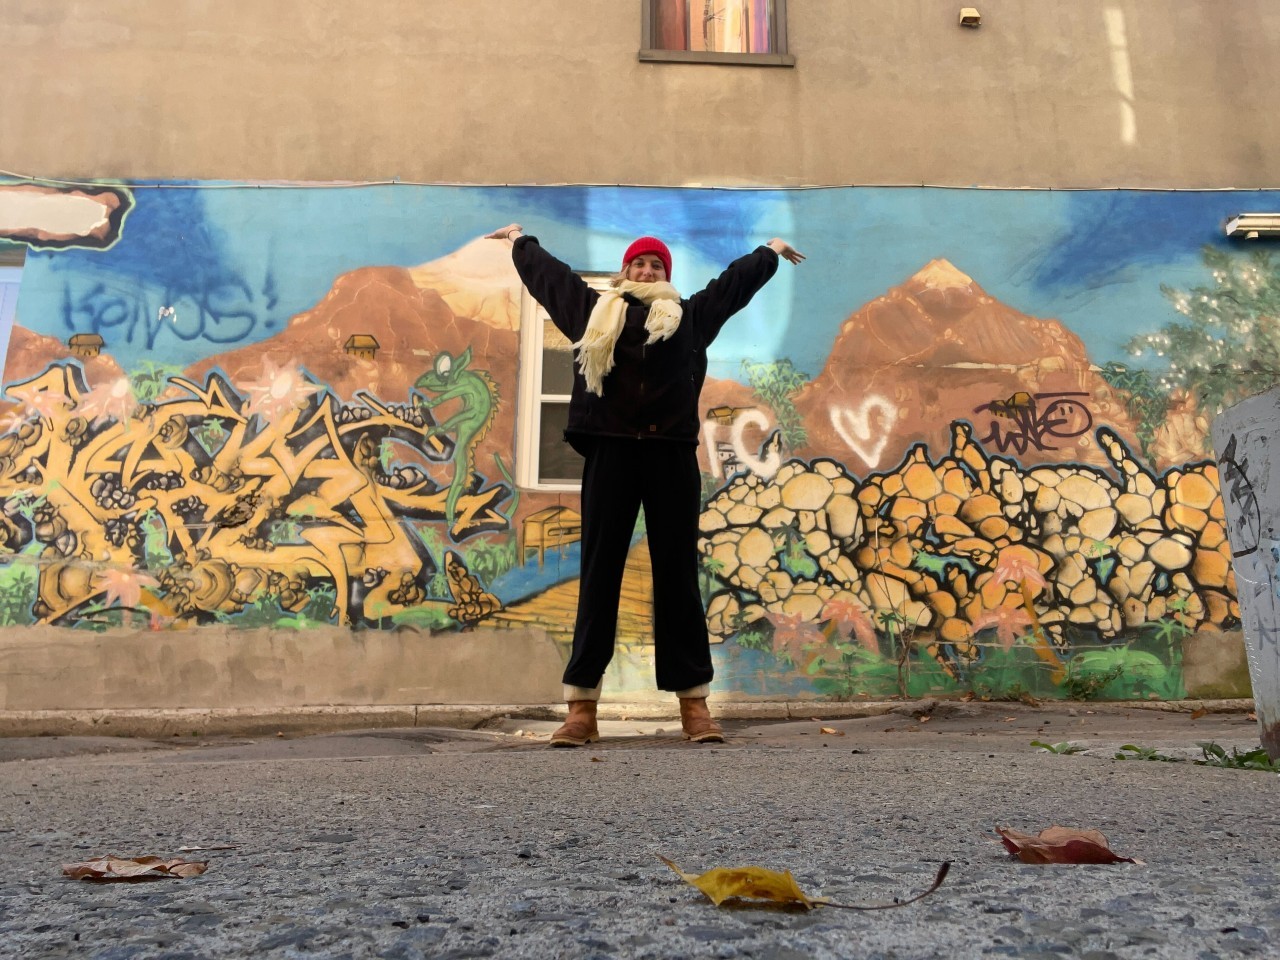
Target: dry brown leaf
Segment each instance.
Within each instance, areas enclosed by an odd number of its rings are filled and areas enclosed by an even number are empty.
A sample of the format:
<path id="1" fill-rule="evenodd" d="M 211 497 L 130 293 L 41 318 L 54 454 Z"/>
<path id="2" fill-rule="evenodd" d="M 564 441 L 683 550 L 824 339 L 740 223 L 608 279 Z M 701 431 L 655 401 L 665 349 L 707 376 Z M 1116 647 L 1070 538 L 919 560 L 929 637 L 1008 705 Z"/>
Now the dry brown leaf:
<path id="1" fill-rule="evenodd" d="M 923 715 L 917 718 L 918 722 L 922 724 L 928 722 L 932 719 L 931 716 Z"/>
<path id="2" fill-rule="evenodd" d="M 936 873 L 933 883 L 926 891 L 912 898 L 882 904 L 850 905 L 837 903 L 825 898 L 809 898 L 799 887 L 790 871 L 780 872 L 754 866 L 734 868 L 715 868 L 700 875 L 686 874 L 672 861 L 659 855 L 659 859 L 686 882 L 700 890 L 718 907 L 726 901 L 747 900 L 778 904 L 810 910 L 819 906 L 858 910 L 892 909 L 910 904 L 924 898 L 938 889 L 949 872 L 950 861 L 944 862 Z"/>
<path id="3" fill-rule="evenodd" d="M 1002 722 L 1014 722 L 1019 718 L 1016 716 L 1009 716 L 1004 718 L 1003 718 Z"/>
<path id="4" fill-rule="evenodd" d="M 1023 862 L 1035 864 L 1063 863 L 1068 864 L 1108 864 L 1120 862 L 1136 863 L 1133 858 L 1120 856 L 1111 850 L 1104 835 L 1097 830 L 1081 830 L 1053 825 L 1036 836 L 997 826 L 996 831 L 1007 850 Z"/>
<path id="5" fill-rule="evenodd" d="M 1207 709 L 1203 708 L 1199 708 L 1191 712 L 1190 717 L 1193 721 L 1199 719 L 1208 713 Z"/>
<path id="6" fill-rule="evenodd" d="M 598 757 L 599 756 L 594 756 L 590 758 L 590 762 L 604 762 L 604 758 Z"/>
<path id="7" fill-rule="evenodd" d="M 1251 712 L 1247 714 L 1247 719 L 1253 722 L 1257 722 L 1258 718 L 1256 712 Z"/>
<path id="8" fill-rule="evenodd" d="M 826 735 L 844 736 L 846 732 L 835 728 L 825 726 L 820 728 L 820 733 Z"/>
<path id="9" fill-rule="evenodd" d="M 154 856 L 126 858 L 110 855 L 91 860 L 63 865 L 63 874 L 71 878 L 98 881 L 131 881 L 167 878 L 184 878 L 203 874 L 208 868 L 208 861 L 187 861 L 180 859 L 165 860 Z"/>

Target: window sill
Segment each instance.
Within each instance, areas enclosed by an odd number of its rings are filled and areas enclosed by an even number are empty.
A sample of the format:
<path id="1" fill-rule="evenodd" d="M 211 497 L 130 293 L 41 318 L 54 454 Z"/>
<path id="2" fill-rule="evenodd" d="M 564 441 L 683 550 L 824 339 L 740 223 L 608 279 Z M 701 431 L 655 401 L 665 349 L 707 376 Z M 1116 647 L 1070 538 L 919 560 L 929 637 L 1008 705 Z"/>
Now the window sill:
<path id="1" fill-rule="evenodd" d="M 795 67 L 795 57 L 789 54 L 739 53 L 653 49 L 640 49 L 638 59 L 642 62 L 664 62 L 776 67 Z"/>

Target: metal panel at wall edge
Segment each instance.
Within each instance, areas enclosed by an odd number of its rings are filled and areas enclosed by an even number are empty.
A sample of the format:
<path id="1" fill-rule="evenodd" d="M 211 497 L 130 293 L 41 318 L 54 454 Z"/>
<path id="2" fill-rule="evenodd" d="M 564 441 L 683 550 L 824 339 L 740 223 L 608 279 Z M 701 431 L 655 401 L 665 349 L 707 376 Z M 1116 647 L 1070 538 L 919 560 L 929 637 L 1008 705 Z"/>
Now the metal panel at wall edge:
<path id="1" fill-rule="evenodd" d="M 1280 602 L 1277 564 L 1280 560 L 1280 541 L 1277 537 L 1277 526 L 1280 521 L 1280 460 L 1273 457 L 1273 443 L 1280 435 L 1280 386 L 1247 399 L 1227 409 L 1214 420 L 1212 432 L 1231 544 L 1248 661 L 1262 743 L 1272 760 L 1280 759 Z"/>

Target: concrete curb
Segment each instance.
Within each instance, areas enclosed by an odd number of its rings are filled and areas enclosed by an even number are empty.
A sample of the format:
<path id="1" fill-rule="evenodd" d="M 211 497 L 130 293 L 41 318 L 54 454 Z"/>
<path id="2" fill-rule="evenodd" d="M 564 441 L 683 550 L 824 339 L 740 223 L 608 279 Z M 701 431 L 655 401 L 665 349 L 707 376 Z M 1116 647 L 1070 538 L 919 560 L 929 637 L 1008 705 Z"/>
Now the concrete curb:
<path id="1" fill-rule="evenodd" d="M 62 736 L 111 736 L 161 738 L 220 735 L 309 734 L 359 729 L 433 727 L 476 729 L 509 719 L 553 720 L 565 714 L 564 704 L 507 705 L 467 704 L 411 704 L 403 705 L 308 706 L 279 708 L 70 710 L 0 711 L 0 737 Z M 893 713 L 919 715 L 967 701 L 937 699 L 847 702 L 782 701 L 718 701 L 713 697 L 716 716 L 725 720 L 759 720 L 852 719 Z M 1202 709 L 1208 713 L 1245 713 L 1255 709 L 1252 699 L 1096 702 L 1092 701 L 1045 701 L 1039 707 L 1071 707 L 1100 713 L 1138 710 L 1189 713 Z M 601 702 L 598 715 L 605 720 L 664 720 L 676 718 L 675 702 Z"/>

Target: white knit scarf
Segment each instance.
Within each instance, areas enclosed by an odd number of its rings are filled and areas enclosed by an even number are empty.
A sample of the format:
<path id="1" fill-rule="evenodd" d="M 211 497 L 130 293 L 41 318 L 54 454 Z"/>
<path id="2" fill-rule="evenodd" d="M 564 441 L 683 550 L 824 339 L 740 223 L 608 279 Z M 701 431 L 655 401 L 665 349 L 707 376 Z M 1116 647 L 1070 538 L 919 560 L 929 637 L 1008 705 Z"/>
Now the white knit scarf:
<path id="1" fill-rule="evenodd" d="M 603 379 L 614 367 L 614 350 L 625 323 L 626 302 L 622 295 L 627 292 L 650 307 L 645 326 L 649 334 L 646 346 L 671 337 L 677 330 L 682 317 L 680 295 L 672 285 L 664 281 L 644 283 L 629 280 L 602 293 L 591 313 L 582 339 L 572 345 L 577 352 L 578 368 L 585 378 L 588 391 L 603 396 Z"/>

